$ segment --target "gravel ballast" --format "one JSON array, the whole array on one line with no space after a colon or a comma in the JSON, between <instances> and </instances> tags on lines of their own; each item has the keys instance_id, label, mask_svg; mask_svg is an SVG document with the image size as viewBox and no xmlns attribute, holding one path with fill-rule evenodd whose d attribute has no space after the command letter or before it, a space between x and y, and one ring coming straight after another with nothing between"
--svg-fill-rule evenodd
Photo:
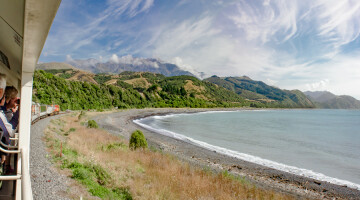
<instances>
[{"instance_id":1,"label":"gravel ballast","mask_svg":"<svg viewBox=\"0 0 360 200\"><path fill-rule=\"evenodd\" d=\"M51 119L55 119L61 116L53 116L55 117L50 117L40 120L31 126L31 136L30 159L30 172L33 197L36 200L67 200L70 198L66 198L66 193L69 189L68 183L68 179L65 175L61 175L53 166L50 160L52 158L47 151L43 139L45 129L48 125Z\"/></svg>"}]
</instances>

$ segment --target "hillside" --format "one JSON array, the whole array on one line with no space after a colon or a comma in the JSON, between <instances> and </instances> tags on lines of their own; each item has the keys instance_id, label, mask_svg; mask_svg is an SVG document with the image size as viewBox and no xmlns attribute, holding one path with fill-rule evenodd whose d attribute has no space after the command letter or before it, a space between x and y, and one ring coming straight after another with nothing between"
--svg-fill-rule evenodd
<instances>
[{"instance_id":1,"label":"hillside","mask_svg":"<svg viewBox=\"0 0 360 200\"><path fill-rule=\"evenodd\" d=\"M85 109L102 109L115 107L122 108L166 107L225 107L252 106L257 105L246 101L235 93L207 82L203 82L192 76L184 76L166 77L162 75L146 72L124 72L118 75L108 75L100 74L94 75L94 80L97 84L87 81L73 81L73 76L67 80L63 78L63 74L57 72L53 74L40 70L34 74L34 85L33 101L46 104L59 104L62 110L70 109L74 110Z\"/></svg>"},{"instance_id":2,"label":"hillside","mask_svg":"<svg viewBox=\"0 0 360 200\"><path fill-rule=\"evenodd\" d=\"M311 99L316 103L317 107L321 108L332 109L360 109L360 101L350 96L344 95L338 96L331 93L327 91L314 91L316 92L306 91L308 92L303 92Z\"/></svg>"},{"instance_id":3,"label":"hillside","mask_svg":"<svg viewBox=\"0 0 360 200\"><path fill-rule=\"evenodd\" d=\"M310 108L315 106L302 92L297 90L291 91L281 90L277 88L269 86L260 81L254 81L247 77L228 77L222 78L214 76L203 81L191 76L184 75L180 76L166 77L165 75L148 72L132 72L126 71L119 74L108 74L102 73L98 74L94 74L79 70L70 69L62 70L59 69L55 70L45 70L58 77L64 78L70 81L88 82L94 84L102 85L108 87L112 86L131 90L138 93L141 97L151 102L151 105L157 107L161 106L164 107L169 106L169 103L161 104L162 100L178 95L182 97L190 98L205 102L211 102L211 106L239 106L262 107L291 108ZM194 107L201 107L205 105L194 105ZM153 102L161 103L155 105ZM185 106L183 105L174 105L177 106ZM186 105L189 107L193 105Z\"/></svg>"},{"instance_id":4,"label":"hillside","mask_svg":"<svg viewBox=\"0 0 360 200\"><path fill-rule=\"evenodd\" d=\"M221 87L223 87L234 92L238 94L242 97L251 101L262 103L266 104L271 107L295 107L312 108L316 106L300 91L298 90L287 91L289 90L282 90L278 88L270 86L261 81L257 81L253 80L246 76L240 77L221 77L213 76L204 80L208 82L213 83Z\"/></svg>"}]
</instances>

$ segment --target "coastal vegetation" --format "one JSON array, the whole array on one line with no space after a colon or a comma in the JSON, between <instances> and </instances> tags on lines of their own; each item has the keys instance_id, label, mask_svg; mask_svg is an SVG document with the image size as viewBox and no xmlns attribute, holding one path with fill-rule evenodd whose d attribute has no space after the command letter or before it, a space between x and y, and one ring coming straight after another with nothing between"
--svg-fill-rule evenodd
<instances>
[{"instance_id":1,"label":"coastal vegetation","mask_svg":"<svg viewBox=\"0 0 360 200\"><path fill-rule=\"evenodd\" d=\"M87 127L90 128L99 128L97 123L95 123L97 122L93 120L89 120L88 123Z\"/></svg>"},{"instance_id":2,"label":"coastal vegetation","mask_svg":"<svg viewBox=\"0 0 360 200\"><path fill-rule=\"evenodd\" d=\"M216 77L202 81L192 76L185 75L169 77L165 77L164 75L147 72L123 72L117 75L101 74L92 75L87 73L76 72L72 69L62 70L57 69L47 71L39 70L34 73L34 86L33 101L45 104L59 104L62 110L70 109L77 110L119 108L172 107L179 108L183 107L198 108L229 107L249 107L264 108L268 107L279 108L306 108L313 107L312 102L305 97L300 91L285 91L265 85L261 82L256 82L255 87L252 80L252 82L246 79L247 83L240 83L237 85L245 85L243 89L235 89L230 87L228 82L221 84L222 82L213 81ZM66 80L66 78L70 74L76 74Z\"/></svg>"},{"instance_id":3,"label":"coastal vegetation","mask_svg":"<svg viewBox=\"0 0 360 200\"><path fill-rule=\"evenodd\" d=\"M215 173L206 168L195 167L168 154L151 147L147 149L130 151L128 143L124 138L110 134L100 129L90 129L85 126L85 122L98 113L92 112L83 113L80 121L77 120L80 113L76 112L51 121L45 132L45 141L49 150L53 163L65 174L76 181L75 189L68 191L68 197L75 199L83 198L91 199L95 196L104 199L292 199L291 197L274 191L259 188L244 178L225 171L221 173Z\"/></svg>"},{"instance_id":4,"label":"coastal vegetation","mask_svg":"<svg viewBox=\"0 0 360 200\"><path fill-rule=\"evenodd\" d=\"M139 148L146 149L148 146L146 139L142 132L139 130L137 130L132 133L130 138L129 145L130 149L135 150Z\"/></svg>"}]
</instances>

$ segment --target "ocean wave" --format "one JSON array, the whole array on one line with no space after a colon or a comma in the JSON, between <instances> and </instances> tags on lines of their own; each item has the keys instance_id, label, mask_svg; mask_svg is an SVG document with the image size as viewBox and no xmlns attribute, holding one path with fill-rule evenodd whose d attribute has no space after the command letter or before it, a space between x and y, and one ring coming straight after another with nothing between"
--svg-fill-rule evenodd
<instances>
[{"instance_id":1,"label":"ocean wave","mask_svg":"<svg viewBox=\"0 0 360 200\"><path fill-rule=\"evenodd\" d=\"M170 137L191 143L202 147L209 150L214 151L214 150L219 153L246 161L250 162L282 171L297 175L303 176L305 177L327 182L338 185L343 185L355 189L360 190L360 185L346 180L343 180L327 176L321 173L315 172L311 170L300 168L293 166L287 165L273 161L254 156L248 154L242 153L224 148L206 143L174 132L163 129L157 129L145 124L141 123L142 119L138 119L133 121L135 123L144 128L157 133ZM158 116L152 116L152 118L158 117ZM180 115L178 114L170 114L173 115ZM215 110L210 112L216 112ZM166 116L159 116L164 117Z\"/></svg>"},{"instance_id":2,"label":"ocean wave","mask_svg":"<svg viewBox=\"0 0 360 200\"><path fill-rule=\"evenodd\" d=\"M162 119L174 117L178 117L186 115L199 115L213 113L227 113L232 112L249 111L267 111L265 110L233 110L229 111L203 111L191 113L174 113L162 115L157 115L149 117L145 117L148 118L157 119L161 120ZM142 117L140 120L143 119Z\"/></svg>"}]
</instances>

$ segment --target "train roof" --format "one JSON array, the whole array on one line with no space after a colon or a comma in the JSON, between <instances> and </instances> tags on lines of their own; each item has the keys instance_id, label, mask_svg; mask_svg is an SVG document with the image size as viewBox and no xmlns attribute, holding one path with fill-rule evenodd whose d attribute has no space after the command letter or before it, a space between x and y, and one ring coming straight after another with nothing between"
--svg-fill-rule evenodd
<instances>
[{"instance_id":1,"label":"train roof","mask_svg":"<svg viewBox=\"0 0 360 200\"><path fill-rule=\"evenodd\" d=\"M61 0L0 0L0 65L1 73L6 73L9 84L19 88L22 80L22 75L26 73L33 73L37 62L40 55L53 20L60 4Z\"/></svg>"}]
</instances>

